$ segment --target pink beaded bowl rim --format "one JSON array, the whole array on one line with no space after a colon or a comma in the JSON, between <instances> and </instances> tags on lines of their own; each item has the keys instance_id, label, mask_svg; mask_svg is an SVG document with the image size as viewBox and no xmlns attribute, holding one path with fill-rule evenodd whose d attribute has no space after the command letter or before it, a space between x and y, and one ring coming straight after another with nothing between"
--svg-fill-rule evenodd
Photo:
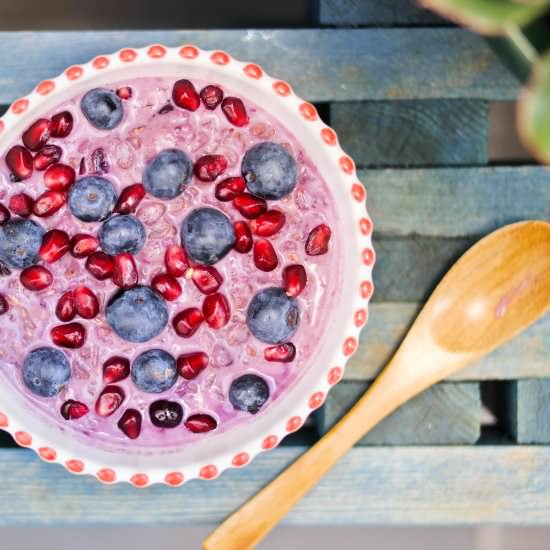
<instances>
[{"instance_id":1,"label":"pink beaded bowl rim","mask_svg":"<svg viewBox=\"0 0 550 550\"><path fill-rule=\"evenodd\" d=\"M333 319L330 332L331 347L316 364L312 363L302 378L253 423L248 423L240 437L241 426L219 436L226 436L222 444L206 445L202 455L192 453L184 458L177 454L149 457L127 453L109 453L70 441L33 417L29 411L23 411L0 394L0 428L10 433L20 446L31 448L46 462L58 463L74 474L88 474L107 484L127 482L137 487L145 487L157 483L179 486L192 479L215 479L226 469L246 466L259 453L272 449L287 435L299 429L310 413L322 405L330 388L342 379L346 363L357 349L361 330L368 320L368 304L373 292L372 271L376 256L371 242L372 222L366 211L366 190L358 179L353 160L341 149L335 131L321 121L314 106L297 96L287 82L269 76L258 64L238 61L222 50L203 50L191 44L173 47L156 44L141 48L125 48L108 55L99 55L86 64L71 66L57 77L40 82L30 94L15 101L0 120L0 150L25 129L38 115L73 95L98 84L112 82L133 76L173 76L208 79L222 84L263 106L287 126L319 167L337 200L345 247L340 306Z\"/></svg>"}]
</instances>

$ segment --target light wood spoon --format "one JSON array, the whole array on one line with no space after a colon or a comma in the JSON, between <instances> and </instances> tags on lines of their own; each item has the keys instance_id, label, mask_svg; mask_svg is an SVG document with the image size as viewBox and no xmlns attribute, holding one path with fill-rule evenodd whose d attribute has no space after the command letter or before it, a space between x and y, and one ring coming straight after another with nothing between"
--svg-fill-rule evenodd
<instances>
[{"instance_id":1,"label":"light wood spoon","mask_svg":"<svg viewBox=\"0 0 550 550\"><path fill-rule=\"evenodd\" d=\"M203 544L203 550L248 550L254 548L303 496L307 494L338 460L374 426L409 399L455 372L469 365L515 336L543 315L550 307L550 223L539 221L525 221L501 228L481 240L464 254L443 278L422 310L395 355L366 393L344 417L317 443L210 534Z\"/></svg>"}]
</instances>

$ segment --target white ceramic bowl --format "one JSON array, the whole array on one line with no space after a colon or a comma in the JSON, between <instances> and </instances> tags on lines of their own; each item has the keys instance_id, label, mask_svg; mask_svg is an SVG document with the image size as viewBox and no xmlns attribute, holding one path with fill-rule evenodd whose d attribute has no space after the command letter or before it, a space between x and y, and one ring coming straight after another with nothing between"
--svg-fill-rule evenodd
<instances>
[{"instance_id":1,"label":"white ceramic bowl","mask_svg":"<svg viewBox=\"0 0 550 550\"><path fill-rule=\"evenodd\" d=\"M248 423L175 453L129 454L108 452L70 438L54 427L42 423L25 404L22 396L0 386L0 427L13 435L18 444L34 449L44 461L62 463L72 473L93 475L105 483L125 481L141 487L160 482L176 486L194 478L213 479L228 467L243 467L258 453L275 447L288 433L296 431L312 411L322 405L329 389L342 378L345 363L357 347L359 332L368 319L368 302L372 294L372 269L375 257L371 242L372 224L365 210L366 193L357 178L353 161L339 146L336 134L320 120L314 107L294 94L288 84L269 76L256 64L239 62L222 51L205 51L191 45L174 48L154 45L140 49L124 49L110 55L100 55L85 65L73 66L57 77L40 83L31 94L14 102L0 121L0 153L41 114L77 94L99 85L134 77L167 75L215 81L260 105L277 118L295 135L328 183L337 202L345 248L343 252L343 284L339 309L333 312L326 338L312 359L308 371L292 387L253 422Z\"/></svg>"}]
</instances>

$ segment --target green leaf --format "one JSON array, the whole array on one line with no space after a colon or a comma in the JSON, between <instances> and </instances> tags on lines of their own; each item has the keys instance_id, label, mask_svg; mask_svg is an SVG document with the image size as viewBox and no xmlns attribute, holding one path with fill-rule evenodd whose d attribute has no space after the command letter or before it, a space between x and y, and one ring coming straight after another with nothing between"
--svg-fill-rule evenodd
<instances>
[{"instance_id":1,"label":"green leaf","mask_svg":"<svg viewBox=\"0 0 550 550\"><path fill-rule=\"evenodd\" d=\"M518 127L520 135L524 143L538 160L546 164L550 164L550 53L536 63L533 74L518 103Z\"/></svg>"},{"instance_id":2,"label":"green leaf","mask_svg":"<svg viewBox=\"0 0 550 550\"><path fill-rule=\"evenodd\" d=\"M511 24L522 26L536 18L550 8L550 0L530 0L529 2L517 0L419 0L420 4L436 12L445 17L482 34L494 35L503 34Z\"/></svg>"}]
</instances>

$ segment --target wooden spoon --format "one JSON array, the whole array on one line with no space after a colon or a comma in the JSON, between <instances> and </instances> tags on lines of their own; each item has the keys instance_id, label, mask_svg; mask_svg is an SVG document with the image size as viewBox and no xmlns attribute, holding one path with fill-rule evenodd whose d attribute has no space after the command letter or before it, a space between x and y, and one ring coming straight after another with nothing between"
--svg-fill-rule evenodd
<instances>
[{"instance_id":1,"label":"wooden spoon","mask_svg":"<svg viewBox=\"0 0 550 550\"><path fill-rule=\"evenodd\" d=\"M255 547L303 496L307 494L338 460L374 426L409 399L453 373L469 365L515 336L543 315L550 307L550 223L539 221L526 221L503 227L482 239L462 256L441 281L420 313L395 355L375 382L355 405L327 434L275 479L213 531L203 543L203 550L248 550Z\"/></svg>"}]
</instances>

